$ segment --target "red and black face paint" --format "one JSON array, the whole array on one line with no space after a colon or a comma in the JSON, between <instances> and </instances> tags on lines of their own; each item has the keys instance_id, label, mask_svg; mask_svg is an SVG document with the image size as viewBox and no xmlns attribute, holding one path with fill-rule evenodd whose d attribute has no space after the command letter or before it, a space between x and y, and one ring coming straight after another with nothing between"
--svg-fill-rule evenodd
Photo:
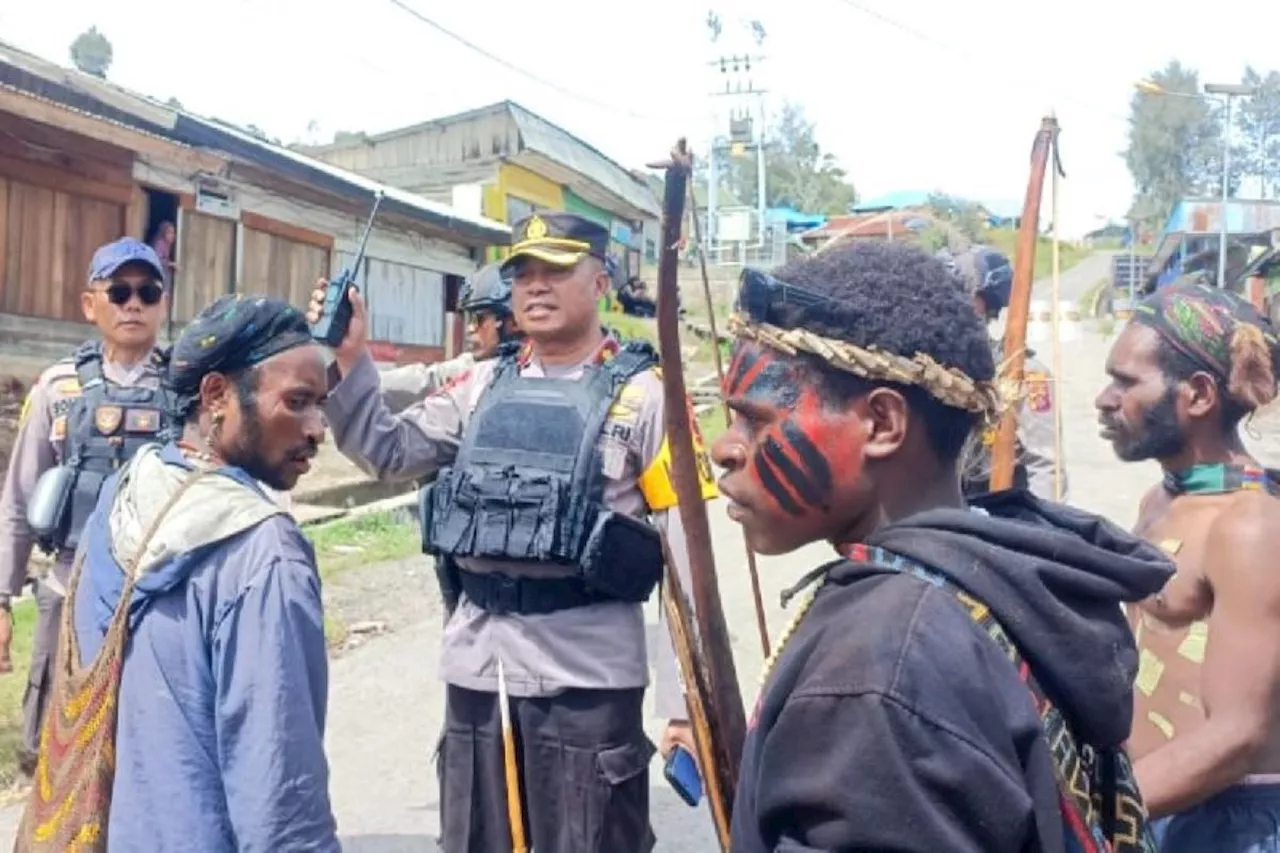
<instances>
[{"instance_id":1,"label":"red and black face paint","mask_svg":"<svg viewBox=\"0 0 1280 853\"><path fill-rule=\"evenodd\" d=\"M726 380L726 397L776 416L760 419L769 423L755 438L748 468L773 503L787 515L800 516L815 510L824 512L829 509L837 476L849 467L846 456L856 456L853 439L837 423L838 417L826 410L819 390L810 376L804 376L797 361L754 345L742 344L735 353Z\"/></svg>"},{"instance_id":2,"label":"red and black face paint","mask_svg":"<svg viewBox=\"0 0 1280 853\"><path fill-rule=\"evenodd\" d=\"M755 344L739 344L734 353L725 380L724 392L727 399L737 399L759 405L786 409L795 402L798 378L794 364Z\"/></svg>"}]
</instances>

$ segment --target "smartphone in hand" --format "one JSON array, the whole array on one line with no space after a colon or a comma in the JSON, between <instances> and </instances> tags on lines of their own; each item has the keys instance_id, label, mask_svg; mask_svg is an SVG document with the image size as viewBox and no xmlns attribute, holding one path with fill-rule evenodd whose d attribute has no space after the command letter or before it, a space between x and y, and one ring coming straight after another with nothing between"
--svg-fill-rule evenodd
<instances>
[{"instance_id":1,"label":"smartphone in hand","mask_svg":"<svg viewBox=\"0 0 1280 853\"><path fill-rule=\"evenodd\" d=\"M678 795L691 807L697 806L703 794L703 783L693 756L683 747L676 745L667 756L664 768L664 775L668 782Z\"/></svg>"}]
</instances>

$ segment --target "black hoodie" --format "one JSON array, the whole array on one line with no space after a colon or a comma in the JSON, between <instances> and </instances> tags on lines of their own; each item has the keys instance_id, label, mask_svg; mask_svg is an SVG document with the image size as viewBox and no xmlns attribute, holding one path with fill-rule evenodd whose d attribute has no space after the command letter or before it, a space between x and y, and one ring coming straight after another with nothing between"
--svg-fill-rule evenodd
<instances>
[{"instance_id":1,"label":"black hoodie","mask_svg":"<svg viewBox=\"0 0 1280 853\"><path fill-rule=\"evenodd\" d=\"M777 663L750 722L733 816L733 853L773 851L896 851L900 853L1061 853L1065 846L1053 762L1028 688L1001 649L945 588L875 565L838 561L830 565L825 584ZM1129 736L1137 652L1120 606L1158 592L1174 570L1164 553L1099 517L1017 491L980 498L981 511L949 508L925 511L875 532L866 542L932 567L991 608L1081 742L1101 748L1117 746Z\"/></svg>"}]
</instances>

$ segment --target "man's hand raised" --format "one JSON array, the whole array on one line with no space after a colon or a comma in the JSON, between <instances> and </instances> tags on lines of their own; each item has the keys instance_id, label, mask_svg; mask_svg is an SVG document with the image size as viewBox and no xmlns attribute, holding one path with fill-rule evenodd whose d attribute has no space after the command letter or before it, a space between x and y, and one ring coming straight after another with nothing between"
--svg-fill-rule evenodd
<instances>
[{"instance_id":1,"label":"man's hand raised","mask_svg":"<svg viewBox=\"0 0 1280 853\"><path fill-rule=\"evenodd\" d=\"M344 340L333 350L341 374L346 375L354 364L367 349L367 309L356 287L351 287L348 291L352 312ZM305 315L308 323L314 325L321 317L328 283L327 279L319 279L317 287L312 293Z\"/></svg>"}]
</instances>

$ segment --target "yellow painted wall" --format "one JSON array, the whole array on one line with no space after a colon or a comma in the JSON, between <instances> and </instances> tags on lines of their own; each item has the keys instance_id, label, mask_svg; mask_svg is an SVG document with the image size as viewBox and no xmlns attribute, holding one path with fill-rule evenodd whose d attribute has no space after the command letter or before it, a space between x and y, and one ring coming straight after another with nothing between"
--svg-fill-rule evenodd
<instances>
[{"instance_id":1,"label":"yellow painted wall","mask_svg":"<svg viewBox=\"0 0 1280 853\"><path fill-rule=\"evenodd\" d=\"M507 222L507 196L514 196L539 207L561 212L564 208L563 188L558 184L522 167L509 163L502 163L499 168L497 184L485 186L483 198L485 216L503 222ZM488 260L492 262L506 256L507 252L505 248L491 247L488 252Z\"/></svg>"},{"instance_id":2,"label":"yellow painted wall","mask_svg":"<svg viewBox=\"0 0 1280 853\"><path fill-rule=\"evenodd\" d=\"M499 181L504 197L504 209L506 195L515 196L536 205L557 211L563 210L563 193L560 185L520 166L504 162L499 171Z\"/></svg>"}]
</instances>

